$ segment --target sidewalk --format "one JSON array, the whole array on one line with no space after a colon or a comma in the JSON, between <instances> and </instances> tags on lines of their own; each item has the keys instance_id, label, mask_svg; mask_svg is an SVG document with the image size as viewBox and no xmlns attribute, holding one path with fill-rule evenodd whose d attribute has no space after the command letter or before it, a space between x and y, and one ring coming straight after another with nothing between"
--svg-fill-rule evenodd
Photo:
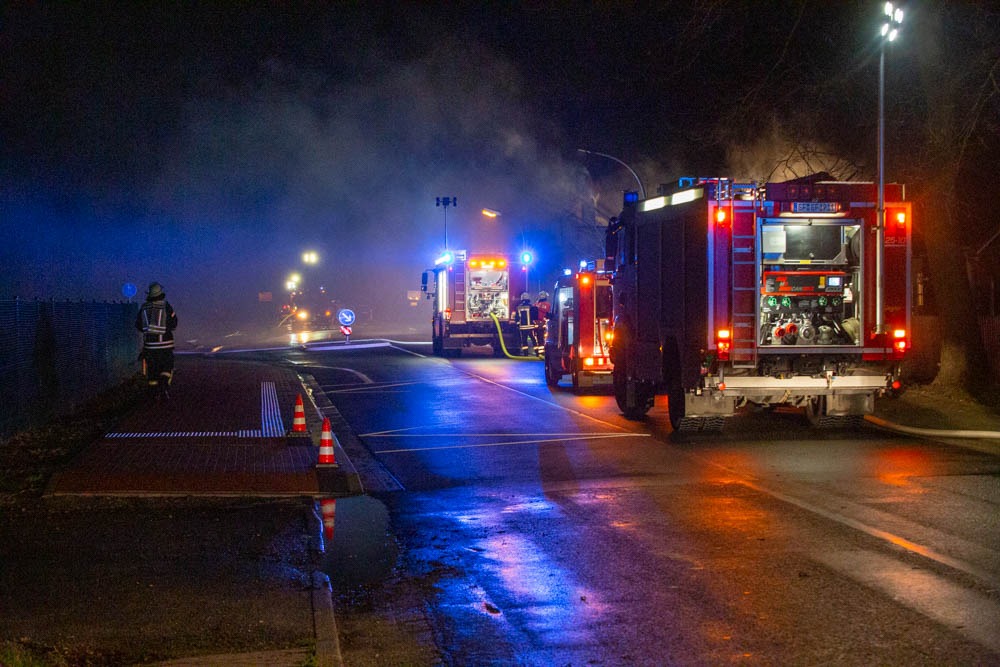
<instances>
[{"instance_id":1,"label":"sidewalk","mask_svg":"<svg viewBox=\"0 0 1000 667\"><path fill-rule=\"evenodd\" d=\"M293 369L264 363L179 354L169 400L151 400L136 409L51 480L45 495L180 496L247 496L260 497L350 495L362 492L358 475L338 442L334 442L337 467L323 474L323 484L318 483L315 465L323 420ZM286 432L291 426L297 394L302 394L310 437L286 437Z\"/></svg>"}]
</instances>

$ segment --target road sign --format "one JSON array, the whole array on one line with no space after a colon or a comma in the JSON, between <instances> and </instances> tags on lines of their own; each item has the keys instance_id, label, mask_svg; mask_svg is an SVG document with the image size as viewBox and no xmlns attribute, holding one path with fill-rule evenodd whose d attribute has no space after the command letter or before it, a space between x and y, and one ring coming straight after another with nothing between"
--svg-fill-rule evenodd
<instances>
[{"instance_id":1,"label":"road sign","mask_svg":"<svg viewBox=\"0 0 1000 667\"><path fill-rule=\"evenodd\" d=\"M340 328L341 333L346 336L350 336L352 333L352 329L350 326L342 325Z\"/></svg>"},{"instance_id":2,"label":"road sign","mask_svg":"<svg viewBox=\"0 0 1000 667\"><path fill-rule=\"evenodd\" d=\"M344 326L349 327L354 323L356 318L355 314L352 310L348 309L340 309L337 315L339 323Z\"/></svg>"},{"instance_id":3,"label":"road sign","mask_svg":"<svg viewBox=\"0 0 1000 667\"><path fill-rule=\"evenodd\" d=\"M127 282L122 285L122 294L128 299L133 298L137 293L137 287L133 283Z\"/></svg>"}]
</instances>

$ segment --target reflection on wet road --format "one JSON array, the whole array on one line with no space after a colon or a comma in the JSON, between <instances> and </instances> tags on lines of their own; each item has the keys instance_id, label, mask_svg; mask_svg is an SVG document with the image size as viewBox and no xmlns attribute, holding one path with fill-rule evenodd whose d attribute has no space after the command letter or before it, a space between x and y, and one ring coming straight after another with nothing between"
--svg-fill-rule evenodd
<instances>
[{"instance_id":1,"label":"reflection on wet road","mask_svg":"<svg viewBox=\"0 0 1000 667\"><path fill-rule=\"evenodd\" d=\"M365 648L415 664L654 664L750 661L757 663L982 663L1000 660L1000 542L1000 460L992 455L926 441L896 439L876 430L814 433L797 414L761 414L735 418L721 435L673 440L660 403L646 422L626 422L608 395L577 396L545 386L540 365L482 358L445 361L388 347L350 352L307 352L296 357L359 435L373 459L401 484L391 489L369 485L371 497L338 500L336 536L327 560L337 597L344 654L348 664L373 664Z\"/></svg>"}]
</instances>

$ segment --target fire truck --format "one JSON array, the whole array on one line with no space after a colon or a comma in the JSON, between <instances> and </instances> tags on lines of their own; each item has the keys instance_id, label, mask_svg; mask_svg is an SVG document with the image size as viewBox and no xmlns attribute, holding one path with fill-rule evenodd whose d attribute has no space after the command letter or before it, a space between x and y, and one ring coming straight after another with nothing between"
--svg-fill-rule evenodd
<instances>
[{"instance_id":1,"label":"fire truck","mask_svg":"<svg viewBox=\"0 0 1000 667\"><path fill-rule=\"evenodd\" d=\"M877 189L873 183L834 181L825 173L809 177L764 185L714 178L681 178L676 189L645 200L627 192L621 214L609 224L606 237L607 267L612 272L615 310L612 353L616 401L627 418L640 418L652 407L656 393L666 393L671 424L677 430L718 428L743 405L801 407L815 425L835 425L856 420L873 410L875 398L899 389L900 365L910 341L911 207L900 184L884 185L884 223L880 228Z\"/></svg>"},{"instance_id":2,"label":"fire truck","mask_svg":"<svg viewBox=\"0 0 1000 667\"><path fill-rule=\"evenodd\" d=\"M447 251L435 260L434 267L423 272L421 288L433 302L432 327L432 352L438 356L459 356L464 348L474 345L492 345L494 357L504 356L500 336L508 350L520 350L521 336L515 310L518 298L526 290L528 265L532 259L526 252L521 258L520 264L512 264L508 255L497 253L471 253L465 250Z\"/></svg>"},{"instance_id":3,"label":"fire truck","mask_svg":"<svg viewBox=\"0 0 1000 667\"><path fill-rule=\"evenodd\" d=\"M612 367L609 356L613 313L612 291L610 277L604 270L604 260L582 262L578 272L568 270L555 284L553 293L554 305L546 325L544 360L546 383L554 388L564 375L570 374L574 391L586 387L612 384Z\"/></svg>"}]
</instances>

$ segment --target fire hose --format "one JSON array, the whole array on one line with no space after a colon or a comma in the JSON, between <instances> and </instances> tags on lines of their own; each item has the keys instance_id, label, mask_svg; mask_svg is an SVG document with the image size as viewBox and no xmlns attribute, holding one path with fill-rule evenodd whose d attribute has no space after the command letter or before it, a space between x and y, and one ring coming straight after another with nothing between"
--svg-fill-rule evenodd
<instances>
[{"instance_id":1,"label":"fire hose","mask_svg":"<svg viewBox=\"0 0 1000 667\"><path fill-rule=\"evenodd\" d=\"M514 360L525 361L539 361L543 358L538 356L522 356L510 354L506 347L501 326L499 320L495 314L491 312L490 315L494 322L497 330L498 338L502 351L506 357Z\"/></svg>"}]
</instances>

